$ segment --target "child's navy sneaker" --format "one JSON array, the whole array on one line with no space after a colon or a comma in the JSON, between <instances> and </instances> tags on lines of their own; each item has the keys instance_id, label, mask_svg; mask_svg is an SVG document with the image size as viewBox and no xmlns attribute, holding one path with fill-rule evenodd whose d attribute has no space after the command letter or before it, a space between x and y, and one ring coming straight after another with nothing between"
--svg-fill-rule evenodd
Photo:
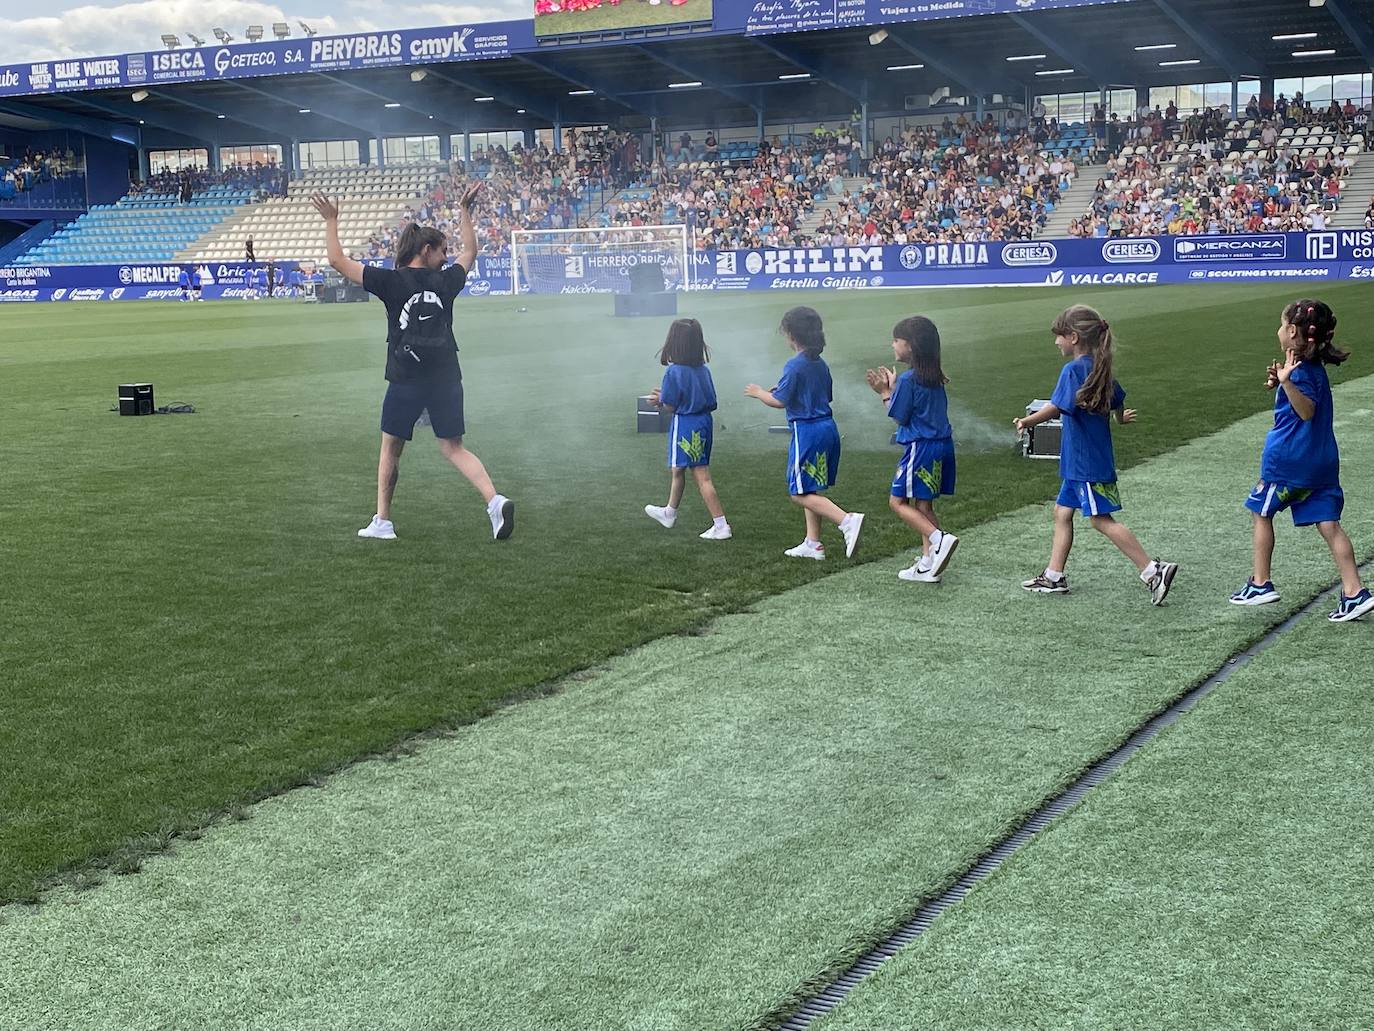
<instances>
[{"instance_id":1,"label":"child's navy sneaker","mask_svg":"<svg viewBox=\"0 0 1374 1031\"><path fill-rule=\"evenodd\" d=\"M1248 580L1245 586L1231 595L1229 600L1233 604L1244 606L1257 606L1277 602L1281 599L1271 580L1259 586Z\"/></svg>"},{"instance_id":2,"label":"child's navy sneaker","mask_svg":"<svg viewBox=\"0 0 1374 1031\"><path fill-rule=\"evenodd\" d=\"M1355 620L1374 610L1374 596L1368 589L1364 589L1358 594L1352 597L1342 595L1340 604L1336 610L1329 614L1328 619L1333 622L1343 622Z\"/></svg>"}]
</instances>

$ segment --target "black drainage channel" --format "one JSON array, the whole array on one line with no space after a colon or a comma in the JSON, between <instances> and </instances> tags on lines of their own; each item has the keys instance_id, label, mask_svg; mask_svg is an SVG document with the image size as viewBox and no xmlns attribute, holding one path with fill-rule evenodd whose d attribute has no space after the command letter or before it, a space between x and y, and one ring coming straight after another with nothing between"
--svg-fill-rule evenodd
<instances>
[{"instance_id":1,"label":"black drainage channel","mask_svg":"<svg viewBox=\"0 0 1374 1031\"><path fill-rule=\"evenodd\" d=\"M1335 587L1328 588L1249 647L1226 661L1226 665L1141 726L1122 745L1089 768L1079 779L1043 806L981 858L944 892L922 905L908 922L863 956L816 995L793 1010L779 1026L780 1031L805 1031L819 1018L837 1007L859 984L878 970L886 961L925 933L944 912L957 904L979 884L1052 823L1071 810L1162 730L1174 724L1180 717L1274 643L1302 619L1323 606ZM1364 573L1372 563L1366 563L1360 570Z\"/></svg>"}]
</instances>

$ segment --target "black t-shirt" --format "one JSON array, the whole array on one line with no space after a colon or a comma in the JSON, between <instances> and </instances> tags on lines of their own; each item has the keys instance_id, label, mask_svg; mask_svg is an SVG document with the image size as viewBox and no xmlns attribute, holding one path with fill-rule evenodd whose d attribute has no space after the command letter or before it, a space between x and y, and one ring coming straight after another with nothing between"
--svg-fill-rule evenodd
<instances>
[{"instance_id":1,"label":"black t-shirt","mask_svg":"<svg viewBox=\"0 0 1374 1031\"><path fill-rule=\"evenodd\" d=\"M443 270L404 268L391 270L370 266L363 267L363 288L377 297L386 305L388 325L386 369L385 378L391 382L411 382L453 378L462 379L457 357L458 350L452 327L454 301L465 285L467 272L461 265L455 264ZM403 338L402 317L408 306L418 303L427 294L437 297L443 311L433 316L441 320L439 328L446 337L446 346L427 353L424 362L406 362L395 353Z\"/></svg>"}]
</instances>

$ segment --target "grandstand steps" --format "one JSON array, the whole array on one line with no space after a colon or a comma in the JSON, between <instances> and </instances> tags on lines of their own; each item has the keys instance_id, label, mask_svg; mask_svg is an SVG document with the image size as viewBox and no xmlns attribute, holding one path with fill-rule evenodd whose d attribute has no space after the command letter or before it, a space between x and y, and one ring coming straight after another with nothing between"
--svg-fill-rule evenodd
<instances>
[{"instance_id":1,"label":"grandstand steps","mask_svg":"<svg viewBox=\"0 0 1374 1031\"><path fill-rule=\"evenodd\" d=\"M1374 157L1367 153L1362 155L1352 170L1343 188L1341 207L1334 215L1330 223L1332 228L1352 229L1364 227L1365 212L1374 198Z\"/></svg>"},{"instance_id":2,"label":"grandstand steps","mask_svg":"<svg viewBox=\"0 0 1374 1031\"><path fill-rule=\"evenodd\" d=\"M824 199L816 202L813 210L800 221L797 233L812 236L822 221L827 207L838 216L837 202L845 191L856 196L872 184L872 180L865 176L844 176L842 180L842 189L840 194L827 193Z\"/></svg>"},{"instance_id":3,"label":"grandstand steps","mask_svg":"<svg viewBox=\"0 0 1374 1031\"><path fill-rule=\"evenodd\" d=\"M1105 161L1092 164L1080 164L1076 178L1068 190L1061 193L1061 202L1049 216L1046 225L1036 234L1037 238L1062 238L1067 236L1070 223L1085 213L1091 205L1096 184L1105 171L1106 165Z\"/></svg>"},{"instance_id":4,"label":"grandstand steps","mask_svg":"<svg viewBox=\"0 0 1374 1031\"><path fill-rule=\"evenodd\" d=\"M247 205L244 209L224 220L219 226L204 233L185 248L176 253L173 260L179 263L189 262L197 256L208 241L222 237L233 237L252 213L256 205Z\"/></svg>"}]
</instances>

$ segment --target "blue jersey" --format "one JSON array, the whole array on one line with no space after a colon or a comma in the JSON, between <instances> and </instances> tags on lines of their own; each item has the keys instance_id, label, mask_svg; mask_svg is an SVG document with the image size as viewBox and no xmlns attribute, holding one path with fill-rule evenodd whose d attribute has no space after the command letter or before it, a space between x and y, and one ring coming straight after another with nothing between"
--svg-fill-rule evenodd
<instances>
[{"instance_id":1,"label":"blue jersey","mask_svg":"<svg viewBox=\"0 0 1374 1031\"><path fill-rule=\"evenodd\" d=\"M1275 424L1267 436L1262 459L1261 479L1270 483L1306 488L1330 487L1339 485L1339 455L1333 427L1333 398L1326 370L1322 363L1305 361L1292 371L1289 382L1316 405L1313 418L1304 422L1294 411L1284 389L1279 387L1275 402Z\"/></svg>"},{"instance_id":2,"label":"blue jersey","mask_svg":"<svg viewBox=\"0 0 1374 1031\"><path fill-rule=\"evenodd\" d=\"M923 440L943 440L952 438L952 430L948 418L948 399L943 385L927 386L920 383L912 369L899 375L889 400L888 414L898 425L896 437L898 443L907 444Z\"/></svg>"},{"instance_id":3,"label":"blue jersey","mask_svg":"<svg viewBox=\"0 0 1374 1031\"><path fill-rule=\"evenodd\" d=\"M190 284L190 278L189 273L184 270L182 270L179 275L178 283L181 288L189 288Z\"/></svg>"},{"instance_id":4,"label":"blue jersey","mask_svg":"<svg viewBox=\"0 0 1374 1031\"><path fill-rule=\"evenodd\" d=\"M1064 366L1050 402L1061 411L1063 425L1060 466L1062 480L1110 483L1117 479L1108 413L1089 411L1079 406L1075 398L1093 369L1093 358L1084 354ZM1121 409L1126 394L1119 383L1114 382L1110 409Z\"/></svg>"},{"instance_id":5,"label":"blue jersey","mask_svg":"<svg viewBox=\"0 0 1374 1031\"><path fill-rule=\"evenodd\" d=\"M267 283L267 274L266 270L262 268L258 268L253 271L253 286L265 287Z\"/></svg>"},{"instance_id":6,"label":"blue jersey","mask_svg":"<svg viewBox=\"0 0 1374 1031\"><path fill-rule=\"evenodd\" d=\"M832 379L828 366L821 357L809 358L803 353L799 353L786 363L781 378L772 392L774 398L783 403L789 422L814 420L832 417Z\"/></svg>"},{"instance_id":7,"label":"blue jersey","mask_svg":"<svg viewBox=\"0 0 1374 1031\"><path fill-rule=\"evenodd\" d=\"M194 286L200 286L202 281L202 274L198 269L191 271L191 284Z\"/></svg>"},{"instance_id":8,"label":"blue jersey","mask_svg":"<svg viewBox=\"0 0 1374 1031\"><path fill-rule=\"evenodd\" d=\"M717 398L710 372L705 365L697 366L670 364L665 370L660 389L660 402L664 405L673 407L676 414L685 416L709 413L717 409Z\"/></svg>"}]
</instances>

